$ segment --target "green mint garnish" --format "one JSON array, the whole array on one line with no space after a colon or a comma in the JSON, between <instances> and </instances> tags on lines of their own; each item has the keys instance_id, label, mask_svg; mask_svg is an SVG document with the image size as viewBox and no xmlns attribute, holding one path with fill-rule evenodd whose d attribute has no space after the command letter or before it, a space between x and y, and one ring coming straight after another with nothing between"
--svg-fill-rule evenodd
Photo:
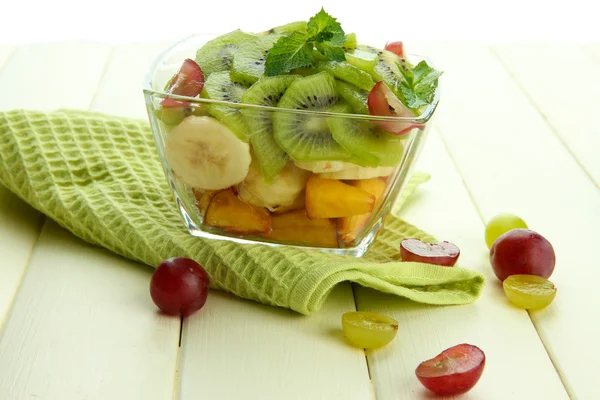
<instances>
[{"instance_id":1,"label":"green mint garnish","mask_svg":"<svg viewBox=\"0 0 600 400\"><path fill-rule=\"evenodd\" d=\"M397 65L404 76L405 80L400 83L400 89L404 95L406 106L412 109L416 109L429 104L433 101L434 94L438 84L438 79L443 73L432 68L424 61L422 61L412 69L406 69L401 65Z\"/></svg>"},{"instance_id":2,"label":"green mint garnish","mask_svg":"<svg viewBox=\"0 0 600 400\"><path fill-rule=\"evenodd\" d=\"M273 76L288 72L296 68L307 67L312 65L312 51L315 48L328 59L332 61L346 61L345 55L342 46L347 38L339 22L328 14L322 8L320 12L311 17L307 24L307 32L294 32L279 39L269 51L265 61L265 74L268 76Z\"/></svg>"}]
</instances>

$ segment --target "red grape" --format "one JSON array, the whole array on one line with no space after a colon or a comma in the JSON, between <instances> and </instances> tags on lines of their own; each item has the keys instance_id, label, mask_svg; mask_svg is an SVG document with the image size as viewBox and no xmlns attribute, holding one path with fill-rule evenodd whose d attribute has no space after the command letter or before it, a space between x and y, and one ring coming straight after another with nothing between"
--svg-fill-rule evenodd
<instances>
[{"instance_id":1,"label":"red grape","mask_svg":"<svg viewBox=\"0 0 600 400\"><path fill-rule=\"evenodd\" d=\"M410 118L409 120L393 121L373 121L381 128L391 134L396 135L400 135L408 133L414 128L418 128L422 129L425 125L416 123L410 120L415 118L415 115L406 107L383 81L378 81L368 94L367 103L370 114L374 116L399 117Z\"/></svg>"},{"instance_id":2,"label":"red grape","mask_svg":"<svg viewBox=\"0 0 600 400\"><path fill-rule=\"evenodd\" d=\"M418 379L429 390L439 395L456 395L467 392L474 387L481 377L485 364L486 358L482 350L475 346L467 344L459 344L444 351L435 357L420 364L415 371Z\"/></svg>"},{"instance_id":3,"label":"red grape","mask_svg":"<svg viewBox=\"0 0 600 400\"><path fill-rule=\"evenodd\" d=\"M396 42L386 43L384 49L396 54L397 55L402 58L404 55L403 42L401 41L394 41Z\"/></svg>"},{"instance_id":4,"label":"red grape","mask_svg":"<svg viewBox=\"0 0 600 400\"><path fill-rule=\"evenodd\" d=\"M513 229L503 234L495 241L490 250L490 261L494 272L500 281L504 281L508 276L517 274L536 275L547 279L551 276L554 270L556 261L554 249L548 240L538 233L527 229Z\"/></svg>"},{"instance_id":5,"label":"red grape","mask_svg":"<svg viewBox=\"0 0 600 400\"><path fill-rule=\"evenodd\" d=\"M164 312L171 315L188 315L202 308L207 300L210 278L204 269L196 262L188 258L176 257L165 260L157 267L152 276L150 284L150 294L155 304Z\"/></svg>"},{"instance_id":6,"label":"red grape","mask_svg":"<svg viewBox=\"0 0 600 400\"><path fill-rule=\"evenodd\" d=\"M410 261L426 263L449 267L454 266L460 254L459 248L455 245L446 241L434 244L425 243L418 239L408 238L401 241L400 251L403 261Z\"/></svg>"}]
</instances>

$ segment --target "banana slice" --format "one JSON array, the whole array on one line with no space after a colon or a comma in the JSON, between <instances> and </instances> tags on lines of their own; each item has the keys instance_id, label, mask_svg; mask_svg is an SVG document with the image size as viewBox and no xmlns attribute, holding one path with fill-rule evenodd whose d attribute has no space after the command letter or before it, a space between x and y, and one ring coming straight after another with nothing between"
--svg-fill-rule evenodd
<instances>
[{"instance_id":1,"label":"banana slice","mask_svg":"<svg viewBox=\"0 0 600 400\"><path fill-rule=\"evenodd\" d=\"M386 176L390 175L394 171L395 167L361 167L350 163L351 167L345 169L340 171L324 173L319 174L320 177L328 179L351 180L370 179L370 178Z\"/></svg>"},{"instance_id":2,"label":"banana slice","mask_svg":"<svg viewBox=\"0 0 600 400\"><path fill-rule=\"evenodd\" d=\"M322 161L304 162L294 161L295 165L299 168L316 173L325 173L341 171L350 168L352 168L354 164L338 161Z\"/></svg>"},{"instance_id":3,"label":"banana slice","mask_svg":"<svg viewBox=\"0 0 600 400\"><path fill-rule=\"evenodd\" d=\"M278 208L291 206L296 202L303 191L311 172L296 167L293 162L289 162L274 179L272 183L265 182L257 162L253 160L251 164L249 172L245 179L237 186L239 198L246 202L259 207L265 207L271 211L276 211Z\"/></svg>"},{"instance_id":4,"label":"banana slice","mask_svg":"<svg viewBox=\"0 0 600 400\"><path fill-rule=\"evenodd\" d=\"M175 175L185 184L193 188L209 190L217 190L224 189L237 184L244 180L248 173L251 160L249 145L241 141L224 125L213 118L205 116L190 116L185 119L170 132L167 138L165 148L167 160Z\"/></svg>"}]
</instances>

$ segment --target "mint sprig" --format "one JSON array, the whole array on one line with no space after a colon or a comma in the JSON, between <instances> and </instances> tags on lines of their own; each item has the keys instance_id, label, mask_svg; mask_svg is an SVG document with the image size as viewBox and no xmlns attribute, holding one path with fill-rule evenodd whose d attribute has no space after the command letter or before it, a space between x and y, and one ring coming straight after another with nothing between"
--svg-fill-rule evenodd
<instances>
[{"instance_id":1,"label":"mint sprig","mask_svg":"<svg viewBox=\"0 0 600 400\"><path fill-rule=\"evenodd\" d=\"M342 46L346 39L346 36L339 22L328 14L323 9L310 19L307 24L307 32L294 32L279 39L269 51L265 60L265 74L268 76L273 76L288 72L296 68L307 67L312 65L312 54L314 47L328 59L332 61L345 61L346 59Z\"/></svg>"},{"instance_id":2,"label":"mint sprig","mask_svg":"<svg viewBox=\"0 0 600 400\"><path fill-rule=\"evenodd\" d=\"M417 109L423 106L429 105L432 101L438 84L438 78L442 75L441 71L436 70L428 65L426 61L421 61L412 69L405 68L399 64L398 66L405 79L400 85L400 89L405 99L406 106L412 109Z\"/></svg>"}]
</instances>

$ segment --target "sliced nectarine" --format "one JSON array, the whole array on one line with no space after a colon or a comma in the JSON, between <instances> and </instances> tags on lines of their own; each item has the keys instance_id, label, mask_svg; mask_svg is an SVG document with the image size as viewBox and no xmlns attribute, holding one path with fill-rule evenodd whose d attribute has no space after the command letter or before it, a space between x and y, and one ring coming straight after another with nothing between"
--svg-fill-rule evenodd
<instances>
[{"instance_id":1,"label":"sliced nectarine","mask_svg":"<svg viewBox=\"0 0 600 400\"><path fill-rule=\"evenodd\" d=\"M368 220L371 215L371 211L363 214L339 218L337 224L338 236L341 244L347 245L352 244ZM371 179L357 180L349 182L350 185L363 190L375 196L376 202L374 209L377 209L380 203L386 188L386 182L380 178L373 178Z\"/></svg>"},{"instance_id":2,"label":"sliced nectarine","mask_svg":"<svg viewBox=\"0 0 600 400\"><path fill-rule=\"evenodd\" d=\"M193 193L196 201L196 205L202 214L204 215L213 197L218 193L223 190L209 190L193 189Z\"/></svg>"},{"instance_id":3,"label":"sliced nectarine","mask_svg":"<svg viewBox=\"0 0 600 400\"><path fill-rule=\"evenodd\" d=\"M304 209L281 214L272 215L272 230L262 237L282 242L319 247L337 247L337 243L336 226L334 220L324 219L320 219L312 220L308 218Z\"/></svg>"},{"instance_id":4,"label":"sliced nectarine","mask_svg":"<svg viewBox=\"0 0 600 400\"><path fill-rule=\"evenodd\" d=\"M254 206L244 202L238 198L232 189L228 189L215 194L210 201L206 213L204 220L204 225L220 228L228 232L239 234L268 233L271 228L271 220L270 215L267 209Z\"/></svg>"},{"instance_id":5,"label":"sliced nectarine","mask_svg":"<svg viewBox=\"0 0 600 400\"><path fill-rule=\"evenodd\" d=\"M306 209L308 217L312 219L325 218L336 218L363 214L372 210L375 202L375 196L362 189L358 188L334 179L326 179L313 175L308 181L306 187Z\"/></svg>"}]
</instances>

